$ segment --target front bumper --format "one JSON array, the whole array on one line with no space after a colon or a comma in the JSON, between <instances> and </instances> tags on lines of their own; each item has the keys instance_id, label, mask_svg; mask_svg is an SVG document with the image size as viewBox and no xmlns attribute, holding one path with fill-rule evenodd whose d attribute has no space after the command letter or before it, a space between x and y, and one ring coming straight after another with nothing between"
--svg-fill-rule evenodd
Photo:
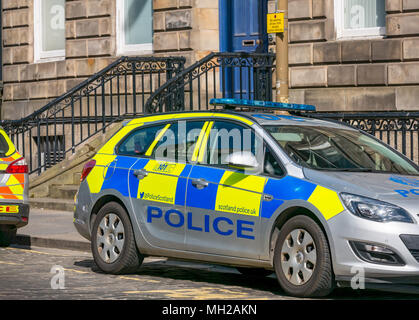
<instances>
[{"instance_id":1,"label":"front bumper","mask_svg":"<svg viewBox=\"0 0 419 320\"><path fill-rule=\"evenodd\" d=\"M9 225L17 227L15 228L20 228L27 225L28 224L29 216L29 205L27 204L11 203L1 203L2 206L8 206L6 205L16 206L16 204L19 208L19 212L17 213L0 213L0 225Z\"/></svg>"},{"instance_id":2,"label":"front bumper","mask_svg":"<svg viewBox=\"0 0 419 320\"><path fill-rule=\"evenodd\" d=\"M387 223L376 222L357 217L346 210L328 221L329 230L331 234L329 240L332 244L333 264L334 271L337 281L350 281L357 277L362 276L366 283L399 284L419 284L419 256L416 256L414 250L419 249L419 243L415 243L419 238L419 225L416 223L412 224L408 223L393 222ZM374 262L368 262L357 254L350 242L359 242L384 247L389 249L399 256L403 262L402 265L392 265ZM407 243L405 239L409 239Z\"/></svg>"}]
</instances>

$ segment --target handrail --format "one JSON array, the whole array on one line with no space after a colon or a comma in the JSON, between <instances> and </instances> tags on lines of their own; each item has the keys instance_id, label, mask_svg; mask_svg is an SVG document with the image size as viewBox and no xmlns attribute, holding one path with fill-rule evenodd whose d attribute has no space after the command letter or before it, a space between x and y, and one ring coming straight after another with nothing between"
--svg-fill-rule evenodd
<instances>
[{"instance_id":1,"label":"handrail","mask_svg":"<svg viewBox=\"0 0 419 320\"><path fill-rule=\"evenodd\" d=\"M26 122L31 120L42 114L53 106L63 101L87 85L97 80L102 76L123 62L152 61L160 61L164 60L169 61L182 61L182 70L184 64L186 60L184 57L165 57L161 58L151 57L135 57L123 56L113 62L98 72L94 74L77 85L75 86L65 93L49 102L43 107L35 111L31 114L25 117L20 119L10 120L1 120L0 125L13 124L17 124Z\"/></svg>"},{"instance_id":2,"label":"handrail","mask_svg":"<svg viewBox=\"0 0 419 320\"><path fill-rule=\"evenodd\" d=\"M75 148L99 132L104 132L114 122L126 118L130 118L144 113L144 104L155 88L159 86L183 70L186 59L182 57L152 57L148 56L136 57L129 57L125 56L116 60L98 72L78 84L62 95L54 99L41 108L23 118L14 120L4 120L0 123L9 135L19 151L24 155L29 164L29 172L39 174L44 170L63 160L68 152L75 153Z\"/></svg>"},{"instance_id":3,"label":"handrail","mask_svg":"<svg viewBox=\"0 0 419 320\"><path fill-rule=\"evenodd\" d=\"M168 111L183 110L184 93L183 89L188 86L192 93L192 81L198 79L202 75L212 70L217 69L221 74L220 85L224 85L223 81L227 77L231 77L233 72L247 70L251 73L250 68L255 69L263 69L268 77L263 81L259 81L260 79L254 79L256 84L258 82L263 84L266 96L261 97L261 100L270 100L271 95L272 83L271 75L274 68L275 55L271 53L222 52L213 52L193 64L168 81L156 90L150 97L146 103L145 109L148 113ZM176 107L169 110L162 110L162 103L166 102L169 97L174 98L172 104ZM221 92L222 96L225 97L225 92ZM214 74L213 82L217 80ZM214 62L215 58L218 61Z\"/></svg>"}]
</instances>

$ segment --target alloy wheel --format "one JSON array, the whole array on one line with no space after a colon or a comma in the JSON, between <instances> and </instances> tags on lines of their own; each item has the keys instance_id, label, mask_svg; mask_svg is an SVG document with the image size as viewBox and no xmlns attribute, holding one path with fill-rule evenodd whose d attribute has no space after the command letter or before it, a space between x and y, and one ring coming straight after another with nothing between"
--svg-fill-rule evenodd
<instances>
[{"instance_id":1,"label":"alloy wheel","mask_svg":"<svg viewBox=\"0 0 419 320\"><path fill-rule=\"evenodd\" d=\"M295 229L288 234L283 243L281 250L281 264L282 270L287 280L294 285L299 286L303 285L311 279L316 266L317 256L316 247L313 238L310 233L303 229Z\"/></svg>"},{"instance_id":2,"label":"alloy wheel","mask_svg":"<svg viewBox=\"0 0 419 320\"><path fill-rule=\"evenodd\" d=\"M115 214L111 213L104 216L99 225L97 233L97 249L100 256L103 261L107 263L112 263L116 261L120 255L123 249L125 240L125 232L123 224L120 218Z\"/></svg>"}]
</instances>

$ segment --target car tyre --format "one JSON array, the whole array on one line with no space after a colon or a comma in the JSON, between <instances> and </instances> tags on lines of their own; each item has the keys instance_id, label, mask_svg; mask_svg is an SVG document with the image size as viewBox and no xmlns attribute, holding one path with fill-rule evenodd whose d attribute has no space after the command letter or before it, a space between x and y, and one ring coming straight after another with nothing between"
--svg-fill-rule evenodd
<instances>
[{"instance_id":1,"label":"car tyre","mask_svg":"<svg viewBox=\"0 0 419 320\"><path fill-rule=\"evenodd\" d=\"M317 223L308 216L298 215L287 221L282 227L275 246L274 255L274 266L278 281L282 289L289 295L300 297L321 297L329 295L333 290L335 284L328 241L324 233Z\"/></svg>"},{"instance_id":2,"label":"car tyre","mask_svg":"<svg viewBox=\"0 0 419 320\"><path fill-rule=\"evenodd\" d=\"M240 267L235 268L242 274L247 276L254 277L265 277L271 275L273 272L274 271L265 269L261 268L252 268Z\"/></svg>"},{"instance_id":3,"label":"car tyre","mask_svg":"<svg viewBox=\"0 0 419 320\"><path fill-rule=\"evenodd\" d=\"M8 247L15 239L17 231L17 228L13 226L9 226L5 225L6 226L0 226L0 247Z\"/></svg>"},{"instance_id":4,"label":"car tyre","mask_svg":"<svg viewBox=\"0 0 419 320\"><path fill-rule=\"evenodd\" d=\"M125 209L118 202L109 202L100 209L93 224L91 240L91 248L95 263L100 269L106 273L115 274L123 274L132 273L138 270L144 258L137 249L131 222Z\"/></svg>"}]
</instances>

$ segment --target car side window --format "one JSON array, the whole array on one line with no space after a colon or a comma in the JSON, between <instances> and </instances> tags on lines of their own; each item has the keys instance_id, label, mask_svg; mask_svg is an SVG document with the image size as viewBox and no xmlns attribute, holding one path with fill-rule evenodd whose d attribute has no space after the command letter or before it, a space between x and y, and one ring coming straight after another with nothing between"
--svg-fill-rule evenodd
<instances>
[{"instance_id":1,"label":"car side window","mask_svg":"<svg viewBox=\"0 0 419 320\"><path fill-rule=\"evenodd\" d=\"M165 128L165 123L160 125L152 126L139 129L134 131L126 137L122 143L118 147L117 153L121 155L132 156L144 156L151 145L160 131Z\"/></svg>"},{"instance_id":2,"label":"car side window","mask_svg":"<svg viewBox=\"0 0 419 320\"><path fill-rule=\"evenodd\" d=\"M265 150L264 167L264 173L268 175L276 176L280 177L284 175L284 171L276 158L271 150L267 145Z\"/></svg>"},{"instance_id":3,"label":"car side window","mask_svg":"<svg viewBox=\"0 0 419 320\"><path fill-rule=\"evenodd\" d=\"M170 125L157 142L151 155L152 158L164 160L187 162L191 162L193 153L195 149L199 136L204 125L205 121L180 120L182 121L175 122Z\"/></svg>"},{"instance_id":4,"label":"car side window","mask_svg":"<svg viewBox=\"0 0 419 320\"><path fill-rule=\"evenodd\" d=\"M227 121L215 121L211 129L206 149L206 153L204 159L204 163L221 166L228 166L227 156L235 152L251 152L257 160L262 159L263 145L261 138L259 138L251 128L248 128L236 123Z\"/></svg>"}]
</instances>

